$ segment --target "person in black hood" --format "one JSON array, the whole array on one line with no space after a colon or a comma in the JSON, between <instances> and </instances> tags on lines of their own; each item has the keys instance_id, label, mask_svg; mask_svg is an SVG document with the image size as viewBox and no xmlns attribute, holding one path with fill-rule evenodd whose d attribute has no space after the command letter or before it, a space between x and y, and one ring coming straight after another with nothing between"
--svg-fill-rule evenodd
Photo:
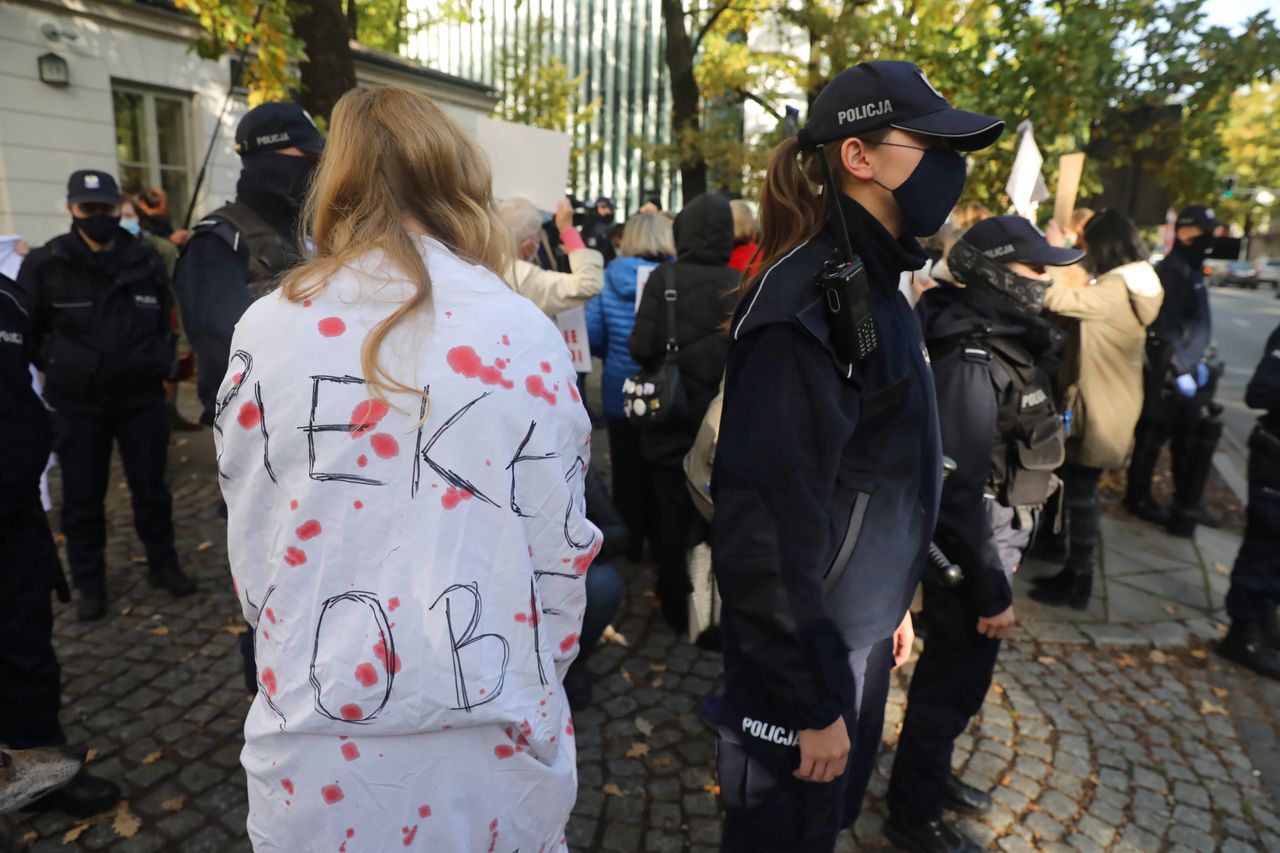
<instances>
[{"instance_id":1,"label":"person in black hood","mask_svg":"<svg viewBox=\"0 0 1280 853\"><path fill-rule=\"evenodd\" d=\"M936 233L963 191L967 167L960 153L991 146L1003 131L1003 121L953 109L911 62L873 60L840 72L814 100L805 128L773 150L760 200L761 272L748 280L732 324L721 421L712 478L712 561L723 602L721 634L725 668L725 697L719 712L718 772L726 816L722 845L725 851L831 851L840 831L857 818L878 753L892 666L906 662L913 639L908 608L924 567L937 513L942 461L933 382L917 317L898 288L902 273L921 268L927 259L914 238Z\"/></svg>"},{"instance_id":2,"label":"person in black hood","mask_svg":"<svg viewBox=\"0 0 1280 853\"><path fill-rule=\"evenodd\" d=\"M674 232L677 260L653 269L642 296L629 343L630 354L642 367L652 367L666 355L669 335L666 300L675 298L675 340L678 346L677 361L688 406L684 417L666 425L646 427L640 438L641 455L652 468L657 517L653 537L654 556L658 570L657 592L664 616L673 629L680 633L688 628L687 596L691 588L687 575L686 550L707 537L705 525L696 514L686 487L682 462L716 393L725 368L728 343L723 327L733 310L740 274L726 267L733 248L733 220L729 201L719 194L703 194L692 199L675 219Z\"/></svg>"},{"instance_id":3,"label":"person in black hood","mask_svg":"<svg viewBox=\"0 0 1280 853\"><path fill-rule=\"evenodd\" d=\"M1019 216L999 216L976 223L950 250L946 265L956 284L925 291L918 306L933 367L944 453L957 464L943 486L935 543L964 571L961 583L950 587L933 575L925 575L923 620L928 629L923 651L914 671L889 789L887 831L897 844L913 851L977 850L951 838L942 820L944 808L972 814L988 810L991 796L962 782L950 772L954 741L977 713L990 686L1000 644L1015 624L1011 579L1031 542L1040 510L1058 484L1053 472L1065 459L1065 438L1045 365L1055 360L1066 336L1040 316L1050 266L1066 266L1083 259L1082 251L1054 248L1032 223Z\"/></svg>"},{"instance_id":4,"label":"person in black hood","mask_svg":"<svg viewBox=\"0 0 1280 853\"><path fill-rule=\"evenodd\" d=\"M68 205L73 216L72 230L32 252L22 266L17 284L30 315L30 333L45 372L45 398L55 411L56 448L62 472L63 498L62 520L72 578L80 594L76 612L82 621L101 619L106 613L105 568L106 524L104 508L112 444L118 444L131 491L135 528L146 549L150 584L180 596L194 592L195 584L180 570L174 542L171 496L165 478L170 423L163 385L173 363L175 338L170 321L171 296L161 257L119 226L122 196L112 175L87 169L72 174L68 189Z\"/></svg>"},{"instance_id":5,"label":"person in black hood","mask_svg":"<svg viewBox=\"0 0 1280 853\"><path fill-rule=\"evenodd\" d=\"M226 372L234 326L252 301L275 288L284 272L301 259L302 250L297 244L298 216L324 139L306 111L296 104L274 102L260 105L246 113L236 129L236 149L243 163L235 201L204 217L192 230L175 272L174 285L182 315L184 329L197 357L197 391L203 406L202 423L212 424L216 392Z\"/></svg>"}]
</instances>

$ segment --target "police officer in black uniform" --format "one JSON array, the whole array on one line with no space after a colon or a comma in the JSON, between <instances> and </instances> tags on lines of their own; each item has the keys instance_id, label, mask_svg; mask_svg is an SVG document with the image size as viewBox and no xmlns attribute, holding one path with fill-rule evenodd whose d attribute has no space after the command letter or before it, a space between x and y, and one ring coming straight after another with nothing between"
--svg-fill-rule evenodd
<instances>
[{"instance_id":1,"label":"police officer in black uniform","mask_svg":"<svg viewBox=\"0 0 1280 853\"><path fill-rule=\"evenodd\" d=\"M203 406L202 422L212 425L216 392L226 372L233 330L241 315L254 300L277 287L281 276L302 257L297 242L298 216L323 139L309 114L297 104L273 102L260 105L246 113L236 129L236 149L243 163L235 200L206 216L193 229L176 269L174 284L186 334L197 356L197 391Z\"/></svg>"},{"instance_id":2,"label":"police officer in black uniform","mask_svg":"<svg viewBox=\"0 0 1280 853\"><path fill-rule=\"evenodd\" d=\"M965 573L959 585L949 587L928 573L924 580L925 646L914 672L889 790L886 835L902 848L923 853L957 853L978 850L943 821L944 808L978 815L990 807L990 796L960 781L950 772L954 741L980 709L992 679L1000 644L1015 624L1011 579L1032 539L1040 510L1058 484L1053 472L1065 460L1065 438L1045 365L1057 357L1065 335L1039 316L1049 278L1045 267L1071 265L1084 257L1080 250L1054 248L1032 223L1019 216L999 216L976 223L948 254L947 268L960 287L943 286L926 291L919 306L936 382L943 451L958 465L944 483L935 542Z\"/></svg>"},{"instance_id":3,"label":"police officer in black uniform","mask_svg":"<svg viewBox=\"0 0 1280 853\"><path fill-rule=\"evenodd\" d=\"M936 233L963 190L967 169L961 153L992 145L1004 129L999 120L952 109L911 62L875 61L844 70L816 97L805 129L773 151L761 203L763 262L732 319L723 411L712 482L715 505L711 550L723 603L722 634L726 687L719 717L719 781L727 815L721 849L728 851L831 851L838 833L857 818L879 746L891 667L907 659L911 640L908 606L921 575L937 512L941 474L941 451L933 384L918 320L897 286L902 272L922 267L926 258L914 237Z\"/></svg>"},{"instance_id":4,"label":"police officer in black uniform","mask_svg":"<svg viewBox=\"0 0 1280 853\"><path fill-rule=\"evenodd\" d=\"M54 542L40 498L40 478L53 445L51 416L32 386L29 367L36 355L28 326L29 317L12 280L0 275L0 685L0 742L16 750L67 744L58 717L60 705L60 670L52 644L53 618L50 595L55 588L64 601L69 599ZM121 795L117 785L81 772L65 786L41 799L36 807L57 808L85 817L113 807Z\"/></svg>"},{"instance_id":5,"label":"police officer in black uniform","mask_svg":"<svg viewBox=\"0 0 1280 853\"><path fill-rule=\"evenodd\" d=\"M105 172L81 170L70 176L67 206L73 217L71 230L32 252L21 267L17 284L30 315L30 333L45 370L45 398L56 412L56 448L62 471L63 495L62 521L72 578L79 592L77 615L83 621L101 619L106 613L105 561L106 527L104 508L112 444L118 444L131 493L135 528L146 549L149 584L178 596L194 593L196 585L180 570L174 540L171 497L165 476L170 425L163 385L173 363L175 338L170 321L171 300L163 262L157 254L119 226L121 198L115 179Z\"/></svg>"},{"instance_id":6,"label":"police officer in black uniform","mask_svg":"<svg viewBox=\"0 0 1280 853\"><path fill-rule=\"evenodd\" d=\"M1135 515L1158 524L1169 524L1173 517L1216 528L1221 524L1200 507L1200 494L1191 494L1189 468L1195 447L1197 428L1202 418L1203 396L1200 392L1210 381L1210 370L1204 359L1212 331L1208 289L1203 276L1203 260L1212 248L1217 221L1212 210L1199 204L1186 207L1177 217L1174 247L1156 267L1165 295L1159 315L1150 328L1147 351L1147 397L1137 431L1135 447L1129 468L1125 505ZM1164 443L1170 443L1175 494L1174 505L1167 511L1152 498L1149 487Z\"/></svg>"},{"instance_id":7,"label":"police officer in black uniform","mask_svg":"<svg viewBox=\"0 0 1280 853\"><path fill-rule=\"evenodd\" d=\"M1277 623L1277 608L1280 604L1280 326L1268 339L1264 354L1246 390L1245 402L1251 408L1265 410L1250 437L1248 470L1249 486L1246 532L1233 569L1226 605L1232 626L1217 648L1221 655L1272 678L1280 678L1280 627Z\"/></svg>"}]
</instances>

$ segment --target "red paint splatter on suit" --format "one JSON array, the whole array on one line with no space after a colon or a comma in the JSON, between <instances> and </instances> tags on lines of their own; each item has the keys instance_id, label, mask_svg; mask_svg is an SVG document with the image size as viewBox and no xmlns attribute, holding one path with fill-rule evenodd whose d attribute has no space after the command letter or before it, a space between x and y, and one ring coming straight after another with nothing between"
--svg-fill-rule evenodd
<instances>
[{"instance_id":1,"label":"red paint splatter on suit","mask_svg":"<svg viewBox=\"0 0 1280 853\"><path fill-rule=\"evenodd\" d=\"M291 546L287 548L284 558L284 562L292 567L296 567L307 562L307 558L305 552L298 548Z\"/></svg>"},{"instance_id":2,"label":"red paint splatter on suit","mask_svg":"<svg viewBox=\"0 0 1280 853\"><path fill-rule=\"evenodd\" d=\"M403 828L402 833L404 837L402 842L405 847L411 846L413 843L419 826L415 825L411 828L407 827Z\"/></svg>"},{"instance_id":3,"label":"red paint splatter on suit","mask_svg":"<svg viewBox=\"0 0 1280 853\"><path fill-rule=\"evenodd\" d=\"M341 745L341 752L345 760L350 761L357 760L360 756L359 751L355 743L348 742Z\"/></svg>"},{"instance_id":4,"label":"red paint splatter on suit","mask_svg":"<svg viewBox=\"0 0 1280 853\"><path fill-rule=\"evenodd\" d=\"M502 345L506 346L510 346L510 341L509 336L504 334L501 339Z\"/></svg>"},{"instance_id":5,"label":"red paint splatter on suit","mask_svg":"<svg viewBox=\"0 0 1280 853\"><path fill-rule=\"evenodd\" d=\"M400 601L398 597L391 597L388 601L388 610L393 613L400 605Z\"/></svg>"},{"instance_id":6,"label":"red paint splatter on suit","mask_svg":"<svg viewBox=\"0 0 1280 853\"><path fill-rule=\"evenodd\" d=\"M265 611L265 615L272 624L276 624L276 617L272 608L268 607Z\"/></svg>"},{"instance_id":7,"label":"red paint splatter on suit","mask_svg":"<svg viewBox=\"0 0 1280 853\"><path fill-rule=\"evenodd\" d=\"M379 640L373 647L373 651L376 656L378 661L382 664L385 670L390 670L389 664L391 663L387 647L384 640ZM400 655L398 653L394 655L394 673L398 674L402 668L402 663Z\"/></svg>"},{"instance_id":8,"label":"red paint splatter on suit","mask_svg":"<svg viewBox=\"0 0 1280 853\"><path fill-rule=\"evenodd\" d=\"M395 457L399 452L399 445L395 438L388 434L384 433L377 433L370 438L371 448L376 455L383 459L389 459Z\"/></svg>"},{"instance_id":9,"label":"red paint splatter on suit","mask_svg":"<svg viewBox=\"0 0 1280 853\"><path fill-rule=\"evenodd\" d=\"M513 757L515 750L512 746L505 744L501 744L494 747L494 753L498 759L507 759Z\"/></svg>"},{"instance_id":10,"label":"red paint splatter on suit","mask_svg":"<svg viewBox=\"0 0 1280 853\"><path fill-rule=\"evenodd\" d=\"M454 510L463 500L469 500L473 497L473 493L466 489L459 489L450 487L441 497L442 506L447 510Z\"/></svg>"},{"instance_id":11,"label":"red paint splatter on suit","mask_svg":"<svg viewBox=\"0 0 1280 853\"><path fill-rule=\"evenodd\" d=\"M342 319L337 317L329 317L321 320L317 323L317 327L321 335L328 337L336 337L342 335L346 330L346 325Z\"/></svg>"},{"instance_id":12,"label":"red paint splatter on suit","mask_svg":"<svg viewBox=\"0 0 1280 853\"><path fill-rule=\"evenodd\" d=\"M326 804L334 804L341 801L344 797L343 791L338 783L326 785L321 788L322 798Z\"/></svg>"},{"instance_id":13,"label":"red paint splatter on suit","mask_svg":"<svg viewBox=\"0 0 1280 853\"><path fill-rule=\"evenodd\" d=\"M259 407L255 401L247 401L241 405L236 419L240 426L248 431L258 427L261 421L261 412Z\"/></svg>"},{"instance_id":14,"label":"red paint splatter on suit","mask_svg":"<svg viewBox=\"0 0 1280 853\"><path fill-rule=\"evenodd\" d=\"M574 736L574 726L571 718L566 728L565 733L570 736Z\"/></svg>"},{"instance_id":15,"label":"red paint splatter on suit","mask_svg":"<svg viewBox=\"0 0 1280 853\"><path fill-rule=\"evenodd\" d=\"M552 372L552 368L549 362L544 361L540 363L540 368L543 373L549 374Z\"/></svg>"},{"instance_id":16,"label":"red paint splatter on suit","mask_svg":"<svg viewBox=\"0 0 1280 853\"><path fill-rule=\"evenodd\" d=\"M353 504L354 509L358 510L362 509L364 505L363 505L362 501L356 500Z\"/></svg>"},{"instance_id":17,"label":"red paint splatter on suit","mask_svg":"<svg viewBox=\"0 0 1280 853\"><path fill-rule=\"evenodd\" d=\"M303 307L311 307L312 303L312 300L304 300L303 303Z\"/></svg>"},{"instance_id":18,"label":"red paint splatter on suit","mask_svg":"<svg viewBox=\"0 0 1280 853\"><path fill-rule=\"evenodd\" d=\"M281 779L281 784L284 790L291 796L294 794L295 790L293 782L288 778Z\"/></svg>"},{"instance_id":19,"label":"red paint splatter on suit","mask_svg":"<svg viewBox=\"0 0 1280 853\"><path fill-rule=\"evenodd\" d=\"M346 837L349 839L354 837L355 831L353 828L348 828L346 831Z\"/></svg>"},{"instance_id":20,"label":"red paint splatter on suit","mask_svg":"<svg viewBox=\"0 0 1280 853\"><path fill-rule=\"evenodd\" d=\"M535 397L541 398L551 405L555 405L557 399L554 394L548 391L542 378L536 375L532 375L527 378L525 382L525 386L528 393Z\"/></svg>"},{"instance_id":21,"label":"red paint splatter on suit","mask_svg":"<svg viewBox=\"0 0 1280 853\"><path fill-rule=\"evenodd\" d=\"M389 406L386 401L375 399L361 401L353 410L349 422L351 427L350 438L355 439L375 428L378 424L389 412Z\"/></svg>"},{"instance_id":22,"label":"red paint splatter on suit","mask_svg":"<svg viewBox=\"0 0 1280 853\"><path fill-rule=\"evenodd\" d=\"M581 398L579 392L575 386L569 386L569 394L573 402L577 403L581 402Z\"/></svg>"},{"instance_id":23,"label":"red paint splatter on suit","mask_svg":"<svg viewBox=\"0 0 1280 853\"><path fill-rule=\"evenodd\" d=\"M431 816L432 812L430 806L425 803L418 808L418 812L421 818L426 818Z\"/></svg>"},{"instance_id":24,"label":"red paint splatter on suit","mask_svg":"<svg viewBox=\"0 0 1280 853\"><path fill-rule=\"evenodd\" d=\"M376 670L370 663L361 663L354 669L354 677L363 686L368 687L377 683L378 677Z\"/></svg>"},{"instance_id":25,"label":"red paint splatter on suit","mask_svg":"<svg viewBox=\"0 0 1280 853\"><path fill-rule=\"evenodd\" d=\"M350 721L363 719L364 714L359 705L353 703L344 705L340 709L340 714L342 719Z\"/></svg>"},{"instance_id":26,"label":"red paint splatter on suit","mask_svg":"<svg viewBox=\"0 0 1280 853\"><path fill-rule=\"evenodd\" d=\"M447 355L447 362L454 372L469 378L477 379L486 385L497 385L507 389L513 388L514 384L506 379L498 366L486 366L473 348L468 346L459 346L450 350Z\"/></svg>"},{"instance_id":27,"label":"red paint splatter on suit","mask_svg":"<svg viewBox=\"0 0 1280 853\"><path fill-rule=\"evenodd\" d=\"M243 377L243 373L235 373L233 376L233 384L238 386L241 382Z\"/></svg>"},{"instance_id":28,"label":"red paint splatter on suit","mask_svg":"<svg viewBox=\"0 0 1280 853\"><path fill-rule=\"evenodd\" d=\"M310 519L298 527L295 531L296 536L301 540L306 541L314 538L322 533L322 527L318 520L314 519Z\"/></svg>"},{"instance_id":29,"label":"red paint splatter on suit","mask_svg":"<svg viewBox=\"0 0 1280 853\"><path fill-rule=\"evenodd\" d=\"M368 457L362 454L357 459L357 465L362 468L367 466L368 462Z\"/></svg>"},{"instance_id":30,"label":"red paint splatter on suit","mask_svg":"<svg viewBox=\"0 0 1280 853\"><path fill-rule=\"evenodd\" d=\"M299 505L298 501L295 499L290 501L290 507L291 511L296 511Z\"/></svg>"}]
</instances>

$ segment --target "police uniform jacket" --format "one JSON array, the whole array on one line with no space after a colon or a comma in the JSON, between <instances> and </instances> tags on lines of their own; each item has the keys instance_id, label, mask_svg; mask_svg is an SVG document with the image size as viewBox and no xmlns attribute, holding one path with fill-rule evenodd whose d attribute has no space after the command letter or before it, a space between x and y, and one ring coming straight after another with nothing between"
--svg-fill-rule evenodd
<instances>
[{"instance_id":1,"label":"police uniform jacket","mask_svg":"<svg viewBox=\"0 0 1280 853\"><path fill-rule=\"evenodd\" d=\"M722 634L726 672L726 725L743 715L795 730L827 727L856 700L847 651L867 647L891 636L905 614L918 582L937 514L940 486L940 442L933 383L918 320L898 287L900 272L921 267L926 257L912 238L895 239L860 205L843 198L853 249L865 263L880 346L849 373L837 366L829 341L829 327L815 279L838 246L832 224L776 261L744 297L733 320L722 417L713 476L712 560L724 602Z\"/></svg>"},{"instance_id":2,"label":"police uniform jacket","mask_svg":"<svg viewBox=\"0 0 1280 853\"><path fill-rule=\"evenodd\" d=\"M1153 334L1171 347L1170 374L1176 376L1191 373L1203 355L1211 340L1211 319L1208 289L1205 284L1200 260L1190 249L1178 243L1155 268L1165 295L1160 312L1151 328Z\"/></svg>"},{"instance_id":3,"label":"police uniform jacket","mask_svg":"<svg viewBox=\"0 0 1280 853\"><path fill-rule=\"evenodd\" d=\"M1250 408L1267 410L1262 419L1263 426L1273 434L1280 435L1280 327L1276 328L1268 339L1263 357L1256 369L1246 389L1245 402Z\"/></svg>"},{"instance_id":4,"label":"police uniform jacket","mask_svg":"<svg viewBox=\"0 0 1280 853\"><path fill-rule=\"evenodd\" d=\"M16 511L38 496L39 480L52 448L52 434L48 412L33 387L29 367L35 355L28 329L28 314L18 297L13 280L0 275L0 518Z\"/></svg>"},{"instance_id":5,"label":"police uniform jacket","mask_svg":"<svg viewBox=\"0 0 1280 853\"><path fill-rule=\"evenodd\" d=\"M1065 335L1040 319L1022 312L998 295L979 286L964 287L944 286L925 291L919 306L935 378L943 452L958 465L944 483L935 541L949 558L962 567L965 576L960 591L982 616L997 616L1012 604L1012 570L1021 560L1020 548L1010 547L1017 518L1014 508L1002 505L992 488L993 457L1009 444L1009 436L1000 434L999 415L1017 389L1007 366L994 352L996 348L1032 365L1055 352Z\"/></svg>"},{"instance_id":6,"label":"police uniform jacket","mask_svg":"<svg viewBox=\"0 0 1280 853\"><path fill-rule=\"evenodd\" d=\"M30 332L45 370L45 398L59 411L97 411L107 408L131 406L163 399L163 380L169 375L174 356L170 292L163 262L156 252L122 229L117 230L113 249L94 254L77 234L64 234L30 253L19 272L18 285L29 312Z\"/></svg>"}]
</instances>

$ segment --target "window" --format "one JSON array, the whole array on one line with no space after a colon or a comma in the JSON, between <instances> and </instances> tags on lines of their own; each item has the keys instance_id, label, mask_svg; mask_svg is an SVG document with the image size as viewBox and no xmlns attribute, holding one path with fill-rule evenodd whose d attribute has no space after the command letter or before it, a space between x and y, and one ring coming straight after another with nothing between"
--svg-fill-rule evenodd
<instances>
[{"instance_id":1,"label":"window","mask_svg":"<svg viewBox=\"0 0 1280 853\"><path fill-rule=\"evenodd\" d=\"M133 194L153 185L163 187L168 193L171 219L177 225L185 220L192 182L189 138L190 116L190 98L158 92L118 84L112 86L116 133L116 147L122 191Z\"/></svg>"}]
</instances>

